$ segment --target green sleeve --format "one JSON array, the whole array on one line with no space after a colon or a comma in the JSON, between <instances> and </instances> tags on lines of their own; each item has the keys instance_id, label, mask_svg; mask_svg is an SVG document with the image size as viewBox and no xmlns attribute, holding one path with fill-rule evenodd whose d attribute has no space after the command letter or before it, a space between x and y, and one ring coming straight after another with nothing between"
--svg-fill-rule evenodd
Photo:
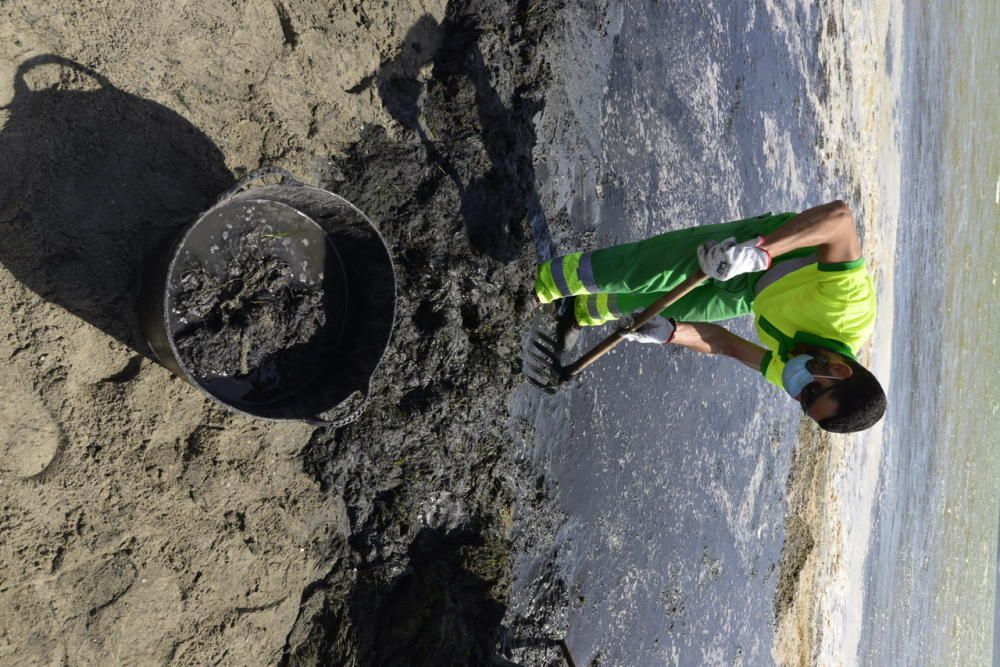
<instances>
[{"instance_id":1,"label":"green sleeve","mask_svg":"<svg viewBox=\"0 0 1000 667\"><path fill-rule=\"evenodd\" d=\"M761 364L761 373L767 381L776 386L783 389L782 378L782 372L785 364L778 358L774 356L772 351L766 352Z\"/></svg>"},{"instance_id":2,"label":"green sleeve","mask_svg":"<svg viewBox=\"0 0 1000 667\"><path fill-rule=\"evenodd\" d=\"M817 269L822 272L837 272L853 270L864 266L864 258L858 258L858 259L846 262L824 263L818 263Z\"/></svg>"}]
</instances>

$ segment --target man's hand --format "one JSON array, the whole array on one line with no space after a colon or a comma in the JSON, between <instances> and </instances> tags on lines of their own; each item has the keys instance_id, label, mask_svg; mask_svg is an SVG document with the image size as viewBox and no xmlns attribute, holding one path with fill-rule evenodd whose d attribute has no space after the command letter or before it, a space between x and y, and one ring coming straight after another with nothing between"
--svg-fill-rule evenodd
<instances>
[{"instance_id":1,"label":"man's hand","mask_svg":"<svg viewBox=\"0 0 1000 667\"><path fill-rule=\"evenodd\" d=\"M720 281L725 281L737 275L765 270L771 265L771 257L766 250L760 247L763 242L763 237L758 237L742 243L736 244L734 236L720 242L708 241L698 247L697 254L700 267L706 275Z\"/></svg>"},{"instance_id":2,"label":"man's hand","mask_svg":"<svg viewBox=\"0 0 1000 667\"><path fill-rule=\"evenodd\" d=\"M643 343L658 344L662 345L670 342L674 335L676 328L676 324L674 320L657 315L637 330L633 332L627 332L623 334L623 338L630 341ZM631 325L631 318L626 318L623 324L623 329Z\"/></svg>"}]
</instances>

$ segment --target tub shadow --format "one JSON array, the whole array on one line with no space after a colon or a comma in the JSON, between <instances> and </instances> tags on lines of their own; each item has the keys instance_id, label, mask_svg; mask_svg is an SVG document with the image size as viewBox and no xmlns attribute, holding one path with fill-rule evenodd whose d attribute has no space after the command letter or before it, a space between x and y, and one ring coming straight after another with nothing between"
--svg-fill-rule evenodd
<instances>
[{"instance_id":1,"label":"tub shadow","mask_svg":"<svg viewBox=\"0 0 1000 667\"><path fill-rule=\"evenodd\" d=\"M143 354L151 356L135 317L141 271L145 258L166 243L209 206L233 181L219 149L196 127L166 106L117 89L102 75L77 62L54 55L41 55L21 62L15 75L13 100L5 107L8 117L0 133L0 262L21 282L45 300L58 305Z\"/></svg>"}]
</instances>

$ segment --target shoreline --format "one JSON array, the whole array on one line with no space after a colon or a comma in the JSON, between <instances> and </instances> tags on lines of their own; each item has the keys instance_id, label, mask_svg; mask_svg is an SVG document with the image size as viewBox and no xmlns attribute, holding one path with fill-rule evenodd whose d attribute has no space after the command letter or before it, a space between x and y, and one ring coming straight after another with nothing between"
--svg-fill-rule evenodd
<instances>
[{"instance_id":1,"label":"shoreline","mask_svg":"<svg viewBox=\"0 0 1000 667\"><path fill-rule=\"evenodd\" d=\"M796 462L805 446L801 467L793 466L787 484L789 537L782 550L781 585L776 596L776 630L773 657L781 665L855 664L863 630L864 569L870 544L881 458L883 422L867 433L849 437L801 431L796 439ZM812 97L812 106L821 122L826 158L836 164L847 163L839 172L861 225L864 257L878 289L879 315L872 341L863 349L860 358L880 379L889 394L891 384L894 248L900 210L901 158L898 133L902 72L903 11L900 2L881 6L867 5L854 12L837 3L829 8L828 25L818 48L826 78L823 95ZM803 549L801 535L808 536L809 549Z\"/></svg>"}]
</instances>

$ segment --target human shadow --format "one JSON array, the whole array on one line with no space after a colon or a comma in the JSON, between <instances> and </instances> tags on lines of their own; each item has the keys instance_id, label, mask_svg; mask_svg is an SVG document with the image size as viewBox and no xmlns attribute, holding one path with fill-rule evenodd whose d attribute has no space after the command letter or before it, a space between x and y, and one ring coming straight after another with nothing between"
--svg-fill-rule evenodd
<instances>
[{"instance_id":1,"label":"human shadow","mask_svg":"<svg viewBox=\"0 0 1000 667\"><path fill-rule=\"evenodd\" d=\"M117 89L102 75L77 62L54 55L41 55L21 62L14 77L14 96L5 109L8 115L0 135L0 262L20 281L44 299L58 305L143 354L151 355L134 316L141 270L146 258L205 210L233 181L219 149L196 127L166 106Z\"/></svg>"},{"instance_id":2,"label":"human shadow","mask_svg":"<svg viewBox=\"0 0 1000 667\"><path fill-rule=\"evenodd\" d=\"M398 576L388 580L362 573L352 591L351 614L354 627L367 629L359 634L359 653L371 657L373 665L406 665L487 664L492 653L490 646L482 642L483 637L492 635L502 616L503 607L491 597L491 585L470 569L462 553L482 545L482 536L461 528L447 530L424 527L416 535L408 550L407 568Z\"/></svg>"},{"instance_id":3,"label":"human shadow","mask_svg":"<svg viewBox=\"0 0 1000 667\"><path fill-rule=\"evenodd\" d=\"M387 112L403 126L417 134L430 159L459 190L461 217L471 246L479 252L505 262L518 258L524 242L527 222L537 251L544 257L552 255L552 243L540 199L536 191L532 152L536 139L532 118L542 104L517 87L506 104L492 83L490 71L479 46L480 31L473 16L451 10L440 23L431 15L423 15L408 31L397 56L383 64L351 91L357 93L374 85ZM484 153L489 166L484 173L463 173L462 159L478 148ZM457 108L465 110L463 116L448 112ZM430 71L436 86L429 88Z\"/></svg>"},{"instance_id":4,"label":"human shadow","mask_svg":"<svg viewBox=\"0 0 1000 667\"><path fill-rule=\"evenodd\" d=\"M289 639L298 634L296 641L287 643L280 665L352 665L372 667L394 667L406 665L485 665L491 663L493 642L504 608L493 596L492 585L474 570L476 557L469 555L484 544L481 536L462 528L448 529L424 527L415 536L404 557L390 562L360 563L353 578L336 569L304 591L300 618L307 609L312 614L300 632L293 628ZM339 592L326 599L321 594L329 588Z\"/></svg>"}]
</instances>

